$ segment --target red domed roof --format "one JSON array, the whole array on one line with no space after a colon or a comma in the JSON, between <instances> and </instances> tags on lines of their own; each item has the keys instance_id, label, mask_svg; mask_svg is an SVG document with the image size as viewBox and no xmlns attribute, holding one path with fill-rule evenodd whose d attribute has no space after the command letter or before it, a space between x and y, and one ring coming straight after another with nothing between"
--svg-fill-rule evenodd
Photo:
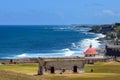
<instances>
[{"instance_id":1,"label":"red domed roof","mask_svg":"<svg viewBox=\"0 0 120 80\"><path fill-rule=\"evenodd\" d=\"M85 54L96 54L96 50L94 48L90 48L86 50Z\"/></svg>"}]
</instances>

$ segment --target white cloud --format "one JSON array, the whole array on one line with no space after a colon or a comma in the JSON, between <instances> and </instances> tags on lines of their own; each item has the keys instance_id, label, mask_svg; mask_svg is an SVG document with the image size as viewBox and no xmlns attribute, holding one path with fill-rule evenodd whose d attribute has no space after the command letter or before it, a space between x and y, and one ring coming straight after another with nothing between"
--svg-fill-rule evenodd
<instances>
[{"instance_id":1,"label":"white cloud","mask_svg":"<svg viewBox=\"0 0 120 80\"><path fill-rule=\"evenodd\" d=\"M116 14L111 10L103 10L102 13L112 15Z\"/></svg>"},{"instance_id":2,"label":"white cloud","mask_svg":"<svg viewBox=\"0 0 120 80\"><path fill-rule=\"evenodd\" d=\"M108 15L115 16L119 16L120 18L120 13L112 11L113 10L103 10L102 13Z\"/></svg>"},{"instance_id":3,"label":"white cloud","mask_svg":"<svg viewBox=\"0 0 120 80\"><path fill-rule=\"evenodd\" d=\"M101 16L108 15L109 16L120 17L120 13L110 10L102 10L101 12L96 14L95 16Z\"/></svg>"}]
</instances>

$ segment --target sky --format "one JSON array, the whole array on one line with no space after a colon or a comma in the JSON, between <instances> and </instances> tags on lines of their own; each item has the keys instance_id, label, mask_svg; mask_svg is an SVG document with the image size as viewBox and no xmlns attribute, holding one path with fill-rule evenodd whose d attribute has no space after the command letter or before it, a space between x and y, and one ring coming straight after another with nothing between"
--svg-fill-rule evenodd
<instances>
[{"instance_id":1,"label":"sky","mask_svg":"<svg viewBox=\"0 0 120 80\"><path fill-rule=\"evenodd\" d=\"M107 24L111 23L120 22L120 0L0 0L0 25L62 25L79 24Z\"/></svg>"}]
</instances>

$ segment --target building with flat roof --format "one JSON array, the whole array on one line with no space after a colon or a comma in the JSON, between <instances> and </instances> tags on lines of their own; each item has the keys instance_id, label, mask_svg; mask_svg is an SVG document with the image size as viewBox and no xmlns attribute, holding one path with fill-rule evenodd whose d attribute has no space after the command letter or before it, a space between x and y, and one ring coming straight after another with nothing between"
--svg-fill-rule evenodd
<instances>
[{"instance_id":1,"label":"building with flat roof","mask_svg":"<svg viewBox=\"0 0 120 80\"><path fill-rule=\"evenodd\" d=\"M55 58L38 58L39 66L38 75L46 74L53 73L51 74L56 73L60 73L58 74L67 73L83 73L84 71L84 63L85 65L84 60L85 62L84 57L57 57Z\"/></svg>"}]
</instances>

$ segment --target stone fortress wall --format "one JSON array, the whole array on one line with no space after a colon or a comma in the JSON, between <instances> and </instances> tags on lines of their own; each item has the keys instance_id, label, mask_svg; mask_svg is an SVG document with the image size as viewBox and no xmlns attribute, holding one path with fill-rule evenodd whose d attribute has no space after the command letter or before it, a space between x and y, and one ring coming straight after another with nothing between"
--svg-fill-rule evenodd
<instances>
[{"instance_id":1,"label":"stone fortress wall","mask_svg":"<svg viewBox=\"0 0 120 80\"><path fill-rule=\"evenodd\" d=\"M67 73L65 72L69 73L67 72L71 73L75 73L73 72L78 73L84 72L84 63L85 65L84 60L85 62L84 58L80 57L71 57L65 58L67 57L62 57L60 58L39 58L38 62L39 60L39 69L38 74L54 73L63 73L61 72Z\"/></svg>"}]
</instances>

